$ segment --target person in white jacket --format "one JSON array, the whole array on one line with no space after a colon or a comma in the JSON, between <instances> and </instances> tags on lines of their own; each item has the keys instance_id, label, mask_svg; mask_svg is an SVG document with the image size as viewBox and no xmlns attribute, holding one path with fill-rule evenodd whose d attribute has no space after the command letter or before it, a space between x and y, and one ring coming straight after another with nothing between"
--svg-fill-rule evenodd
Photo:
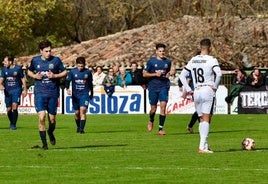
<instances>
[{"instance_id":1,"label":"person in white jacket","mask_svg":"<svg viewBox=\"0 0 268 184\"><path fill-rule=\"evenodd\" d=\"M96 71L93 75L93 85L96 86L102 85L102 83L106 75L103 71L103 68L101 66L97 66L96 69Z\"/></svg>"}]
</instances>

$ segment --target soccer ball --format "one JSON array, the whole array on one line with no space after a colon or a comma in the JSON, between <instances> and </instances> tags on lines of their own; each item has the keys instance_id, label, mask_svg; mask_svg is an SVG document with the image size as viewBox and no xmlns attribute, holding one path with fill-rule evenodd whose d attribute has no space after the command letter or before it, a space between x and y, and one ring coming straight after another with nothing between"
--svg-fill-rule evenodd
<instances>
[{"instance_id":1,"label":"soccer ball","mask_svg":"<svg viewBox=\"0 0 268 184\"><path fill-rule=\"evenodd\" d=\"M255 148L255 141L251 138L244 138L242 142L242 149L245 150L254 150Z\"/></svg>"}]
</instances>

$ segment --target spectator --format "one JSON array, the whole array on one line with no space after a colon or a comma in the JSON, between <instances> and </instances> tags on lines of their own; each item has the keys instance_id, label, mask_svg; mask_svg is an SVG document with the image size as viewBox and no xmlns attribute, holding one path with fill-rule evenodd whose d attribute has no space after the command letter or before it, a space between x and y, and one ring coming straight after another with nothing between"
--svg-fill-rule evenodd
<instances>
[{"instance_id":1,"label":"spectator","mask_svg":"<svg viewBox=\"0 0 268 184\"><path fill-rule=\"evenodd\" d=\"M247 78L247 85L258 88L259 87L263 86L264 84L264 77L260 70L261 69L255 68L254 69Z\"/></svg>"},{"instance_id":2,"label":"spectator","mask_svg":"<svg viewBox=\"0 0 268 184\"><path fill-rule=\"evenodd\" d=\"M117 83L117 77L114 73L114 72L113 68L109 68L108 73L105 77L102 83L104 87L104 89L106 93L110 98L115 91L115 86Z\"/></svg>"},{"instance_id":3,"label":"spectator","mask_svg":"<svg viewBox=\"0 0 268 184\"><path fill-rule=\"evenodd\" d=\"M131 64L131 68L130 72L132 79L132 85L141 85L145 90L146 86L146 81L144 77L143 79L143 76L142 71L137 68L137 64L136 62L132 62Z\"/></svg>"},{"instance_id":4,"label":"spectator","mask_svg":"<svg viewBox=\"0 0 268 184\"><path fill-rule=\"evenodd\" d=\"M177 86L178 85L179 75L177 72L175 67L173 67L175 66L171 67L169 78L171 87L172 86Z\"/></svg>"},{"instance_id":5,"label":"spectator","mask_svg":"<svg viewBox=\"0 0 268 184\"><path fill-rule=\"evenodd\" d=\"M122 67L119 68L119 74L117 76L117 85L118 85L124 88L128 85L131 85L132 83L132 78L130 73L126 71L126 68L122 66Z\"/></svg>"},{"instance_id":6,"label":"spectator","mask_svg":"<svg viewBox=\"0 0 268 184\"><path fill-rule=\"evenodd\" d=\"M266 90L268 90L268 69L265 74L265 80Z\"/></svg>"},{"instance_id":7,"label":"spectator","mask_svg":"<svg viewBox=\"0 0 268 184\"><path fill-rule=\"evenodd\" d=\"M117 77L119 73L119 64L115 64L113 67L114 73Z\"/></svg>"},{"instance_id":8,"label":"spectator","mask_svg":"<svg viewBox=\"0 0 268 184\"><path fill-rule=\"evenodd\" d=\"M102 83L106 75L103 71L103 68L101 66L97 66L96 69L96 71L93 75L93 85L96 86L102 85Z\"/></svg>"},{"instance_id":9,"label":"spectator","mask_svg":"<svg viewBox=\"0 0 268 184\"><path fill-rule=\"evenodd\" d=\"M240 92L246 83L246 72L244 70L238 69L236 71L236 76L235 74L232 80L231 89L229 94L225 99L226 102L228 103L232 103L235 97L239 95Z\"/></svg>"}]
</instances>

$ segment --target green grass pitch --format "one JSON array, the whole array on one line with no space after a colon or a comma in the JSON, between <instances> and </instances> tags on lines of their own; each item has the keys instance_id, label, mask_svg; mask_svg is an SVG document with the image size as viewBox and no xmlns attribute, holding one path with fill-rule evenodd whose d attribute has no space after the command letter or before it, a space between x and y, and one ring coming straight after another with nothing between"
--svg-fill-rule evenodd
<instances>
[{"instance_id":1,"label":"green grass pitch","mask_svg":"<svg viewBox=\"0 0 268 184\"><path fill-rule=\"evenodd\" d=\"M74 121L73 115L57 115L57 128L55 132L57 143L54 147L49 144L49 150L31 149L34 145L41 145L38 132L37 115L19 115L17 130L9 130L6 115L0 115L0 184L13 184L22 183L29 184L36 183L40 184L97 183L123 183L183 183L190 184L199 183L235 184L268 183L268 124L267 115L217 115L213 116L209 137L209 143L215 154L198 154L197 151L199 142L198 125L194 126L195 134L189 134L185 129L191 115L167 115L165 127L166 136L157 136L157 125L152 132L147 132L148 115L115 115L87 115L86 134L77 134ZM242 151L241 142L244 137L252 137L256 143L256 151ZM155 121L158 123L158 114Z\"/></svg>"}]
</instances>

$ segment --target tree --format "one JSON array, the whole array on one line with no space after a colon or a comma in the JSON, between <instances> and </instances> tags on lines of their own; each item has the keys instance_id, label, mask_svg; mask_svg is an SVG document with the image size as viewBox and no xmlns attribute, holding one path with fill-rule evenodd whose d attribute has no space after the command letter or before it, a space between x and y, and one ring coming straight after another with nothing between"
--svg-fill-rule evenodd
<instances>
[{"instance_id":1,"label":"tree","mask_svg":"<svg viewBox=\"0 0 268 184\"><path fill-rule=\"evenodd\" d=\"M7 53L15 55L23 52L27 54L30 52L28 42L33 39L31 26L36 22L37 18L45 15L48 10L52 9L55 5L56 0L48 0L32 1L18 0L14 1L10 0L1 0L0 7L0 12L1 16L0 21L0 51L1 57Z\"/></svg>"},{"instance_id":2,"label":"tree","mask_svg":"<svg viewBox=\"0 0 268 184\"><path fill-rule=\"evenodd\" d=\"M28 55L37 52L37 43L43 39L48 39L52 42L54 47L57 47L74 43L79 43L83 41L92 39L149 24L155 24L161 21L172 20L187 15L210 17L239 16L243 18L250 16L260 17L259 16L267 17L268 0L170 0L166 1L152 0L59 0L0 0L0 57L3 57L6 53L17 55Z\"/></svg>"}]
</instances>

